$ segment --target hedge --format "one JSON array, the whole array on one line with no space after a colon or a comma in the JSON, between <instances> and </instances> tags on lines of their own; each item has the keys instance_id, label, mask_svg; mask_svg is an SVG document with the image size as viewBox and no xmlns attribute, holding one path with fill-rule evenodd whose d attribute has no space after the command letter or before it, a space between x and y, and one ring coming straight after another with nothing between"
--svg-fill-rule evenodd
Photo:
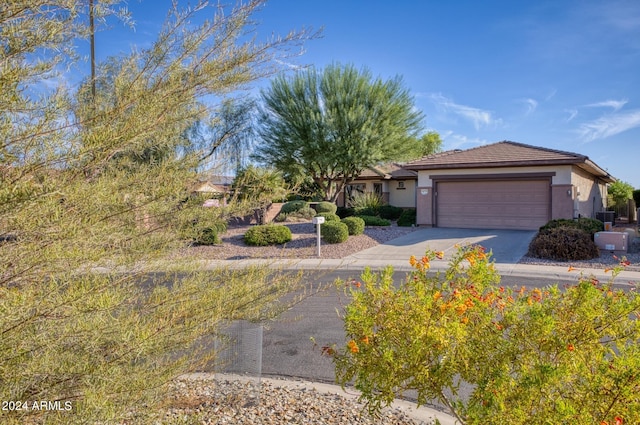
<instances>
[{"instance_id":1,"label":"hedge","mask_svg":"<svg viewBox=\"0 0 640 425\"><path fill-rule=\"evenodd\" d=\"M269 224L267 225L258 225L248 229L244 236L244 240L247 245L258 246L262 246L278 244L282 244L291 241L292 237L291 231L287 226Z\"/></svg>"}]
</instances>

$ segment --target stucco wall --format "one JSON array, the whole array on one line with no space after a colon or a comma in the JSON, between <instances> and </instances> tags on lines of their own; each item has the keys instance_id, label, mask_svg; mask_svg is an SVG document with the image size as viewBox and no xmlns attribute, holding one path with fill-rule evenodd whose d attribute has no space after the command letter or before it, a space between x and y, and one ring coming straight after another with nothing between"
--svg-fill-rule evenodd
<instances>
[{"instance_id":1,"label":"stucco wall","mask_svg":"<svg viewBox=\"0 0 640 425\"><path fill-rule=\"evenodd\" d=\"M389 195L389 204L394 206L406 208L416 208L416 180L392 180L388 181ZM404 182L404 188L402 189L399 184L400 181Z\"/></svg>"},{"instance_id":2,"label":"stucco wall","mask_svg":"<svg viewBox=\"0 0 640 425\"><path fill-rule=\"evenodd\" d=\"M580 216L594 218L596 212L604 211L606 203L606 195L607 193L606 184L590 175L578 167L574 167L572 174L572 181L574 197L574 217Z\"/></svg>"}]
</instances>

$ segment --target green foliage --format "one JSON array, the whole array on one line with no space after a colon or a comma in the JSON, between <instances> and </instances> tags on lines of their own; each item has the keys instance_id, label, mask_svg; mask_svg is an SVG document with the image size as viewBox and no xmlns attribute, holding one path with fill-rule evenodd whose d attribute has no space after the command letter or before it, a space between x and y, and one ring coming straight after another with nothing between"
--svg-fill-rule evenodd
<instances>
[{"instance_id":1,"label":"green foliage","mask_svg":"<svg viewBox=\"0 0 640 425\"><path fill-rule=\"evenodd\" d=\"M360 218L365 222L365 225L370 226L390 226L391 222L389 220L381 218L377 216L361 215L356 216Z\"/></svg>"},{"instance_id":2,"label":"green foliage","mask_svg":"<svg viewBox=\"0 0 640 425\"><path fill-rule=\"evenodd\" d=\"M244 240L247 245L258 246L263 246L281 244L291 241L292 237L291 231L287 226L281 225L258 225L252 227L245 232Z\"/></svg>"},{"instance_id":3,"label":"green foliage","mask_svg":"<svg viewBox=\"0 0 640 425\"><path fill-rule=\"evenodd\" d=\"M351 207L338 207L336 212L340 218L350 217L355 215L355 210Z\"/></svg>"},{"instance_id":4,"label":"green foliage","mask_svg":"<svg viewBox=\"0 0 640 425\"><path fill-rule=\"evenodd\" d=\"M340 217L337 214L333 213L326 212L324 213L319 213L315 216L320 216L325 218L325 222L334 221L340 221Z\"/></svg>"},{"instance_id":5,"label":"green foliage","mask_svg":"<svg viewBox=\"0 0 640 425\"><path fill-rule=\"evenodd\" d=\"M414 209L407 209L409 210L404 210L398 219L397 224L398 226L405 227L410 227L416 224L416 210Z\"/></svg>"},{"instance_id":6,"label":"green foliage","mask_svg":"<svg viewBox=\"0 0 640 425\"><path fill-rule=\"evenodd\" d=\"M346 217L342 219L341 218L341 222L347 225L348 229L349 235L359 235L363 233L365 228L365 223L363 219L359 217Z\"/></svg>"},{"instance_id":7,"label":"green foliage","mask_svg":"<svg viewBox=\"0 0 640 425\"><path fill-rule=\"evenodd\" d=\"M289 217L292 217L306 220L310 220L317 215L317 211L310 207L304 207L300 209L289 214Z\"/></svg>"},{"instance_id":8,"label":"green foliage","mask_svg":"<svg viewBox=\"0 0 640 425\"><path fill-rule=\"evenodd\" d=\"M435 153L440 152L442 147L442 141L439 134L434 131L429 131L419 138L415 138L407 143L405 150L400 157L396 158L397 161L410 161L416 159Z\"/></svg>"},{"instance_id":9,"label":"green foliage","mask_svg":"<svg viewBox=\"0 0 640 425\"><path fill-rule=\"evenodd\" d=\"M381 205L378 210L378 215L382 218L390 220L396 220L400 217L403 212L403 208L390 205Z\"/></svg>"},{"instance_id":10,"label":"green foliage","mask_svg":"<svg viewBox=\"0 0 640 425\"><path fill-rule=\"evenodd\" d=\"M240 200L231 200L227 207L204 209L188 193L205 154L186 134L196 121L216 122L217 101L276 71L274 59L287 57L287 50L307 37L299 32L257 44L244 36L254 30L252 15L262 1L245 2L233 8L203 6L169 11L165 23L148 46L97 63L95 79L88 76L78 84L64 84L78 69L80 40L89 36L86 0L3 1L0 10L0 235L12 235L13 241L0 244L0 378L2 401L72 401L72 411L37 410L0 412L2 424L92 424L153 423L149 417L166 405L166 386L178 376L220 364L212 345L221 328L233 319L264 320L280 312L278 299L297 286L295 279L264 268L199 272L199 265L184 257L178 266L175 253L184 251L200 229L210 228L240 211ZM97 23L99 27L121 8L117 0L94 0Z\"/></svg>"},{"instance_id":11,"label":"green foliage","mask_svg":"<svg viewBox=\"0 0 640 425\"><path fill-rule=\"evenodd\" d=\"M556 286L518 290L499 286L500 277L482 246L469 246L460 249L452 258L446 271L439 273L427 273L432 262L443 253L427 252L422 259L410 258L414 271L399 285L393 280L393 269L389 267L377 275L366 269L359 282L350 282L345 289L352 300L343 313L347 344L340 347L325 346L322 351L332 357L336 368L336 379L341 385L355 384L370 410L375 412L410 390L420 405L436 400L448 408L460 424L561 424L640 423L640 400L638 396L638 370L640 366L640 297L637 292L616 289L612 280L603 284L593 277L581 277L577 283L561 290ZM616 276L622 266L613 271Z\"/></svg>"},{"instance_id":12,"label":"green foliage","mask_svg":"<svg viewBox=\"0 0 640 425\"><path fill-rule=\"evenodd\" d=\"M355 67L334 64L326 67L322 72L312 68L297 73L292 77L281 76L273 80L269 89L262 93L264 110L260 118L260 134L264 142L255 155L260 162L271 164L288 175L311 177L327 201L335 202L345 185L354 179L365 169L378 163L396 159L404 153L408 142L417 136L421 129L423 116L415 107L409 91L403 87L400 77L385 81L375 78L366 70L358 71Z\"/></svg>"},{"instance_id":13,"label":"green foliage","mask_svg":"<svg viewBox=\"0 0 640 425\"><path fill-rule=\"evenodd\" d=\"M561 227L570 227L579 229L589 234L593 240L594 233L604 230L604 224L600 220L588 218L579 218L577 219L559 219L551 220L539 229L539 233L548 233L550 229Z\"/></svg>"},{"instance_id":14,"label":"green foliage","mask_svg":"<svg viewBox=\"0 0 640 425\"><path fill-rule=\"evenodd\" d=\"M323 201L322 202L318 202L315 207L315 210L319 213L331 213L335 214L337 211L338 206L334 203Z\"/></svg>"},{"instance_id":15,"label":"green foliage","mask_svg":"<svg viewBox=\"0 0 640 425\"><path fill-rule=\"evenodd\" d=\"M574 227L553 227L543 232L539 232L530 243L528 255L538 258L558 260L562 261L585 260L599 257L599 250L589 234L582 230Z\"/></svg>"},{"instance_id":16,"label":"green foliage","mask_svg":"<svg viewBox=\"0 0 640 425\"><path fill-rule=\"evenodd\" d=\"M349 230L346 224L339 221L328 221L320 226L321 235L324 241L331 244L340 243L344 242L348 239L349 235Z\"/></svg>"},{"instance_id":17,"label":"green foliage","mask_svg":"<svg viewBox=\"0 0 640 425\"><path fill-rule=\"evenodd\" d=\"M309 204L307 201L299 200L294 200L292 201L287 202L281 207L281 212L287 214L295 212L304 208L310 208Z\"/></svg>"},{"instance_id":18,"label":"green foliage","mask_svg":"<svg viewBox=\"0 0 640 425\"><path fill-rule=\"evenodd\" d=\"M609 205L614 206L621 206L625 205L632 196L634 188L628 183L618 180L609 185L607 189L608 197L609 201Z\"/></svg>"},{"instance_id":19,"label":"green foliage","mask_svg":"<svg viewBox=\"0 0 640 425\"><path fill-rule=\"evenodd\" d=\"M221 240L219 236L220 232L221 233L225 231L220 229L222 228L217 226L215 227L209 227L199 228L193 241L195 245L213 245L220 244ZM225 228L227 226L222 226Z\"/></svg>"},{"instance_id":20,"label":"green foliage","mask_svg":"<svg viewBox=\"0 0 640 425\"><path fill-rule=\"evenodd\" d=\"M354 196L352 198L349 202L351 207L353 207L357 215L378 215L380 209L384 204L382 197L378 194L371 192L367 192L365 193L361 193Z\"/></svg>"}]
</instances>

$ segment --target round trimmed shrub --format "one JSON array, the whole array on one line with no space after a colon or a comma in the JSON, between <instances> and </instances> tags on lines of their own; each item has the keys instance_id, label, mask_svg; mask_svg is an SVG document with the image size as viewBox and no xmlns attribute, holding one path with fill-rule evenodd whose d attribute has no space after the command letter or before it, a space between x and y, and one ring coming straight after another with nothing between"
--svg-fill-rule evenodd
<instances>
[{"instance_id":1,"label":"round trimmed shrub","mask_svg":"<svg viewBox=\"0 0 640 425\"><path fill-rule=\"evenodd\" d=\"M528 255L538 258L565 261L586 260L599 257L600 253L598 248L588 233L580 229L573 227L558 227L550 228L543 232L539 232L530 244Z\"/></svg>"},{"instance_id":2,"label":"round trimmed shrub","mask_svg":"<svg viewBox=\"0 0 640 425\"><path fill-rule=\"evenodd\" d=\"M384 205L379 208L378 213L381 218L392 220L398 220L403 212L403 208L390 205Z\"/></svg>"},{"instance_id":3,"label":"round trimmed shrub","mask_svg":"<svg viewBox=\"0 0 640 425\"><path fill-rule=\"evenodd\" d=\"M386 219L383 219L377 216L363 215L358 215L365 223L365 225L370 226L390 226L390 221Z\"/></svg>"},{"instance_id":4,"label":"round trimmed shrub","mask_svg":"<svg viewBox=\"0 0 640 425\"><path fill-rule=\"evenodd\" d=\"M214 227L207 227L199 230L195 236L193 242L196 245L202 245L206 246L220 244L221 242L218 234L218 230Z\"/></svg>"},{"instance_id":5,"label":"round trimmed shrub","mask_svg":"<svg viewBox=\"0 0 640 425\"><path fill-rule=\"evenodd\" d=\"M323 213L319 213L315 216L320 216L325 218L325 222L334 221L340 221L340 217L336 214L334 213L330 213L327 212Z\"/></svg>"},{"instance_id":6,"label":"round trimmed shrub","mask_svg":"<svg viewBox=\"0 0 640 425\"><path fill-rule=\"evenodd\" d=\"M290 217L304 219L309 220L316 216L317 212L313 208L309 207L304 207L292 213L287 214Z\"/></svg>"},{"instance_id":7,"label":"round trimmed shrub","mask_svg":"<svg viewBox=\"0 0 640 425\"><path fill-rule=\"evenodd\" d=\"M552 229L562 227L569 227L579 229L591 235L592 240L595 233L604 230L604 225L602 221L596 219L586 218L580 218L576 219L559 219L551 220L539 229L539 233L546 233Z\"/></svg>"},{"instance_id":8,"label":"round trimmed shrub","mask_svg":"<svg viewBox=\"0 0 640 425\"><path fill-rule=\"evenodd\" d=\"M400 216L397 221L397 225L403 227L410 227L416 224L416 210L414 209L410 209L408 210L404 210Z\"/></svg>"},{"instance_id":9,"label":"round trimmed shrub","mask_svg":"<svg viewBox=\"0 0 640 425\"><path fill-rule=\"evenodd\" d=\"M307 201L301 200L293 200L295 201L290 201L285 203L281 208L281 212L287 214L301 210L301 209L309 207L309 203Z\"/></svg>"},{"instance_id":10,"label":"round trimmed shrub","mask_svg":"<svg viewBox=\"0 0 640 425\"><path fill-rule=\"evenodd\" d=\"M278 244L282 244L291 241L292 237L291 231L287 226L269 224L267 225L258 225L248 229L244 236L244 240L247 245L258 246L264 246Z\"/></svg>"},{"instance_id":11,"label":"round trimmed shrub","mask_svg":"<svg viewBox=\"0 0 640 425\"><path fill-rule=\"evenodd\" d=\"M339 221L328 221L321 225L321 235L323 239L328 243L332 244L337 243L341 243L347 240L349 236L349 231L347 225Z\"/></svg>"},{"instance_id":12,"label":"round trimmed shrub","mask_svg":"<svg viewBox=\"0 0 640 425\"><path fill-rule=\"evenodd\" d=\"M365 227L365 223L363 219L359 217L345 217L340 221L346 225L347 225L349 235L359 235L363 233Z\"/></svg>"},{"instance_id":13,"label":"round trimmed shrub","mask_svg":"<svg viewBox=\"0 0 640 425\"><path fill-rule=\"evenodd\" d=\"M336 214L338 208L336 204L327 201L323 201L316 204L315 209L318 213L331 213Z\"/></svg>"}]
</instances>

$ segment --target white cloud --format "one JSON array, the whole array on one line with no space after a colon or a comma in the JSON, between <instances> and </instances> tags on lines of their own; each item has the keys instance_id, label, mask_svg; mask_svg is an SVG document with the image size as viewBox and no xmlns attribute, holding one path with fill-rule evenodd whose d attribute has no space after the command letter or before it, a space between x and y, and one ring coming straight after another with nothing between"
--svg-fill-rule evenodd
<instances>
[{"instance_id":1,"label":"white cloud","mask_svg":"<svg viewBox=\"0 0 640 425\"><path fill-rule=\"evenodd\" d=\"M621 109L628 101L627 99L624 99L620 100L608 100L590 104L584 106L589 107L608 107L613 108L614 111L617 111Z\"/></svg>"},{"instance_id":2,"label":"white cloud","mask_svg":"<svg viewBox=\"0 0 640 425\"><path fill-rule=\"evenodd\" d=\"M478 130L483 126L489 126L495 124L497 124L501 121L494 119L491 112L477 108L458 104L441 94L434 93L430 95L431 100L438 106L473 123L475 129Z\"/></svg>"},{"instance_id":3,"label":"white cloud","mask_svg":"<svg viewBox=\"0 0 640 425\"><path fill-rule=\"evenodd\" d=\"M606 138L640 126L640 110L634 110L628 112L603 116L593 121L582 124L578 129L584 142L590 142L594 140Z\"/></svg>"},{"instance_id":4,"label":"white cloud","mask_svg":"<svg viewBox=\"0 0 640 425\"><path fill-rule=\"evenodd\" d=\"M576 109L567 109L563 112L565 112L569 114L569 116L566 120L566 122L569 122L573 120L578 114L578 110Z\"/></svg>"},{"instance_id":5,"label":"white cloud","mask_svg":"<svg viewBox=\"0 0 640 425\"><path fill-rule=\"evenodd\" d=\"M538 103L535 99L529 98L528 98L520 100L526 105L527 109L524 115L528 115L532 113L537 109Z\"/></svg>"},{"instance_id":6,"label":"white cloud","mask_svg":"<svg viewBox=\"0 0 640 425\"><path fill-rule=\"evenodd\" d=\"M295 64L278 59L274 59L274 61L280 65L288 67L288 68L296 71L300 70L305 69L305 67L300 65Z\"/></svg>"}]
</instances>

